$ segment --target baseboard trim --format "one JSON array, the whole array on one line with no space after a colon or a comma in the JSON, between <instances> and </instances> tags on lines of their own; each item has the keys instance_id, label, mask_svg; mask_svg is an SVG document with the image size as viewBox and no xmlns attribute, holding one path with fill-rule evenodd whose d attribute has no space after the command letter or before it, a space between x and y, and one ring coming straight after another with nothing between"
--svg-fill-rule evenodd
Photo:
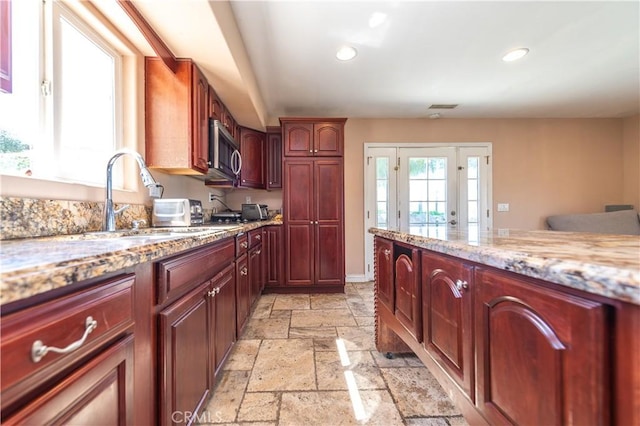
<instances>
[{"instance_id":1,"label":"baseboard trim","mask_svg":"<svg viewBox=\"0 0 640 426\"><path fill-rule=\"evenodd\" d=\"M365 278L367 277L364 275L346 275L346 282L352 282L356 283L365 282L371 281Z\"/></svg>"}]
</instances>

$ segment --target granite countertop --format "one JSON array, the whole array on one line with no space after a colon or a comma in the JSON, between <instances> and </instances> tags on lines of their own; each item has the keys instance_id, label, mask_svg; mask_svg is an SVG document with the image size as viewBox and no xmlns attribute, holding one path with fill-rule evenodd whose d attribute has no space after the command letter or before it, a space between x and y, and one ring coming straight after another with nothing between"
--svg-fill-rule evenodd
<instances>
[{"instance_id":1,"label":"granite countertop","mask_svg":"<svg viewBox=\"0 0 640 426\"><path fill-rule=\"evenodd\" d=\"M410 233L378 228L368 229L371 234L486 265L532 277L614 299L640 305L640 236L560 232L556 231L538 231L504 230L474 234L463 230L440 227L412 228Z\"/></svg>"},{"instance_id":2,"label":"granite countertop","mask_svg":"<svg viewBox=\"0 0 640 426\"><path fill-rule=\"evenodd\" d=\"M0 305L6 304L87 279L93 278L204 245L267 225L281 225L282 221L271 221L252 222L224 228L214 225L184 228L149 228L138 231L117 231L108 236L101 232L93 233L0 241Z\"/></svg>"}]
</instances>

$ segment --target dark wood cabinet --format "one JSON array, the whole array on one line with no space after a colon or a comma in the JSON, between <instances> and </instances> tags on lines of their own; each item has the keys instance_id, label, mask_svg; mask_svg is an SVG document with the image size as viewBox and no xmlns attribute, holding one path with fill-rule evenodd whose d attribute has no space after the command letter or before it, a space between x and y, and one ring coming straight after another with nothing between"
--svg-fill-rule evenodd
<instances>
[{"instance_id":1,"label":"dark wood cabinet","mask_svg":"<svg viewBox=\"0 0 640 426\"><path fill-rule=\"evenodd\" d=\"M189 418L184 415L171 417L173 413L199 413L203 407L212 385L211 381L209 352L212 332L209 328L210 308L207 301L211 283L207 281L170 306L159 313L160 377L160 424L189 424Z\"/></svg>"},{"instance_id":2,"label":"dark wood cabinet","mask_svg":"<svg viewBox=\"0 0 640 426\"><path fill-rule=\"evenodd\" d=\"M208 293L210 306L210 327L213 332L211 352L212 356L209 358L212 363L210 370L210 383L215 383L215 377L220 373L220 369L236 341L236 304L235 300L236 296L236 277L235 264L233 263L228 266L211 280L210 288Z\"/></svg>"},{"instance_id":3,"label":"dark wood cabinet","mask_svg":"<svg viewBox=\"0 0 640 426\"><path fill-rule=\"evenodd\" d=\"M395 270L395 315L398 319L418 342L422 342L422 325L421 306L422 302L420 281L421 277L420 272L420 253L418 249L395 243L394 248Z\"/></svg>"},{"instance_id":4,"label":"dark wood cabinet","mask_svg":"<svg viewBox=\"0 0 640 426\"><path fill-rule=\"evenodd\" d=\"M262 228L249 231L248 235L249 247L248 257L249 269L250 297L250 305L252 306L259 297L262 292L264 285L264 274L263 267L264 263L263 246L263 241L264 237Z\"/></svg>"},{"instance_id":5,"label":"dark wood cabinet","mask_svg":"<svg viewBox=\"0 0 640 426\"><path fill-rule=\"evenodd\" d=\"M251 305L251 288L249 278L249 269L248 256L246 252L245 252L236 259L236 309L237 321L236 325L237 329L237 335L239 336L243 330L250 313Z\"/></svg>"},{"instance_id":6,"label":"dark wood cabinet","mask_svg":"<svg viewBox=\"0 0 640 426\"><path fill-rule=\"evenodd\" d=\"M209 86L207 80L195 64L190 59L178 59L175 75L160 58L148 57L145 60L145 110L146 153L145 160L148 166L172 174L198 175L208 173L208 144Z\"/></svg>"},{"instance_id":7,"label":"dark wood cabinet","mask_svg":"<svg viewBox=\"0 0 640 426\"><path fill-rule=\"evenodd\" d=\"M395 312L395 298L394 275L394 267L393 244L392 242L376 236L374 240L375 246L375 255L376 298L388 308L391 312Z\"/></svg>"},{"instance_id":8,"label":"dark wood cabinet","mask_svg":"<svg viewBox=\"0 0 640 426\"><path fill-rule=\"evenodd\" d=\"M265 186L267 190L278 189L282 189L282 132L280 127L267 127L266 140L267 140L266 149L266 177Z\"/></svg>"},{"instance_id":9,"label":"dark wood cabinet","mask_svg":"<svg viewBox=\"0 0 640 426\"><path fill-rule=\"evenodd\" d=\"M330 119L286 118L280 118L283 136L284 154L285 157L291 157L302 156L307 157L342 156L344 151L344 124L346 120L342 118Z\"/></svg>"},{"instance_id":10,"label":"dark wood cabinet","mask_svg":"<svg viewBox=\"0 0 640 426\"><path fill-rule=\"evenodd\" d=\"M426 349L472 401L475 399L474 382L473 328L472 315L473 266L457 260L428 251L422 251L422 305L423 327L423 344Z\"/></svg>"},{"instance_id":11,"label":"dark wood cabinet","mask_svg":"<svg viewBox=\"0 0 640 426\"><path fill-rule=\"evenodd\" d=\"M208 90L208 112L209 118L222 122L222 113L225 107L221 100L220 100L212 86L209 85Z\"/></svg>"},{"instance_id":12,"label":"dark wood cabinet","mask_svg":"<svg viewBox=\"0 0 640 426\"><path fill-rule=\"evenodd\" d=\"M283 227L281 226L275 225L266 227L265 234L265 240L263 244L265 251L265 262L266 266L265 275L265 287L274 287L281 286L284 282L284 250Z\"/></svg>"},{"instance_id":13,"label":"dark wood cabinet","mask_svg":"<svg viewBox=\"0 0 640 426\"><path fill-rule=\"evenodd\" d=\"M133 419L133 356L134 294L135 274L125 274L99 282L88 288L3 316L0 325L0 362L2 374L1 389L1 416L3 424L43 424L56 421L67 422L71 419L84 419L93 414L99 414L111 419L126 419L129 424ZM62 349L63 353L45 350L38 354L37 346ZM114 399L110 392L118 388L119 398Z\"/></svg>"},{"instance_id":14,"label":"dark wood cabinet","mask_svg":"<svg viewBox=\"0 0 640 426\"><path fill-rule=\"evenodd\" d=\"M602 304L536 285L534 281L479 267L475 272L476 298L476 328L477 378L478 382L477 405L489 422L504 424L606 424L611 421L609 409L611 396L606 390L610 380L607 369L609 348L606 330L606 313Z\"/></svg>"},{"instance_id":15,"label":"dark wood cabinet","mask_svg":"<svg viewBox=\"0 0 640 426\"><path fill-rule=\"evenodd\" d=\"M3 425L14 425L76 424L81 425L94 424L125 425L133 424L134 407L133 402L133 372L134 368L133 337L131 335L101 351L96 356L76 370L49 391L33 399L8 419L3 419Z\"/></svg>"},{"instance_id":16,"label":"dark wood cabinet","mask_svg":"<svg viewBox=\"0 0 640 426\"><path fill-rule=\"evenodd\" d=\"M343 173L343 159L286 159L284 163L285 186L284 193L284 208L286 248L285 272L287 285L302 286L344 286L344 280Z\"/></svg>"},{"instance_id":17,"label":"dark wood cabinet","mask_svg":"<svg viewBox=\"0 0 640 426\"><path fill-rule=\"evenodd\" d=\"M265 133L259 132L245 127L241 127L240 132L240 152L242 156L242 168L240 174L239 186L248 188L265 189L265 173L264 162L266 149L265 138Z\"/></svg>"}]
</instances>

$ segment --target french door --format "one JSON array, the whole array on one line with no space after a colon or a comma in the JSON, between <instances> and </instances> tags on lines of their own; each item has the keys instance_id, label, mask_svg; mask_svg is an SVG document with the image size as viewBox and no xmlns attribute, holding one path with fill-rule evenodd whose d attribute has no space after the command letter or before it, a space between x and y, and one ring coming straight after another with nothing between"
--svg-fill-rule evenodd
<instances>
[{"instance_id":1,"label":"french door","mask_svg":"<svg viewBox=\"0 0 640 426\"><path fill-rule=\"evenodd\" d=\"M431 146L412 144L389 146L375 146L365 145L365 279L373 280L373 237L366 230L372 227L393 229L436 238L445 237L448 232L460 228L465 230L470 240L477 238L478 231L491 229L490 200L490 145Z\"/></svg>"}]
</instances>

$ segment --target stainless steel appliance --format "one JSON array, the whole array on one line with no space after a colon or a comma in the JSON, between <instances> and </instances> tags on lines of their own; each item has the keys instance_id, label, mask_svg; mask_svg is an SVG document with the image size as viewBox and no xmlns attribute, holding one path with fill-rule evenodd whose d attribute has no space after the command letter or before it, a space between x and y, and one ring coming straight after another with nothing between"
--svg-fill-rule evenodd
<instances>
[{"instance_id":1,"label":"stainless steel appliance","mask_svg":"<svg viewBox=\"0 0 640 426\"><path fill-rule=\"evenodd\" d=\"M203 224L203 213L201 201L181 198L176 199L153 199L152 227L194 226Z\"/></svg>"},{"instance_id":2,"label":"stainless steel appliance","mask_svg":"<svg viewBox=\"0 0 640 426\"><path fill-rule=\"evenodd\" d=\"M238 145L231 135L229 134L220 121L211 119L209 121L209 170L208 177L217 177L229 179L237 179L242 167L242 159Z\"/></svg>"},{"instance_id":3,"label":"stainless steel appliance","mask_svg":"<svg viewBox=\"0 0 640 426\"><path fill-rule=\"evenodd\" d=\"M263 220L268 219L268 212L267 205L261 204L242 204L242 211L241 209L242 220L250 221Z\"/></svg>"},{"instance_id":4,"label":"stainless steel appliance","mask_svg":"<svg viewBox=\"0 0 640 426\"><path fill-rule=\"evenodd\" d=\"M234 211L227 211L225 212L219 212L212 214L212 219L210 220L214 223L234 223L242 221L242 216L240 212Z\"/></svg>"}]
</instances>

